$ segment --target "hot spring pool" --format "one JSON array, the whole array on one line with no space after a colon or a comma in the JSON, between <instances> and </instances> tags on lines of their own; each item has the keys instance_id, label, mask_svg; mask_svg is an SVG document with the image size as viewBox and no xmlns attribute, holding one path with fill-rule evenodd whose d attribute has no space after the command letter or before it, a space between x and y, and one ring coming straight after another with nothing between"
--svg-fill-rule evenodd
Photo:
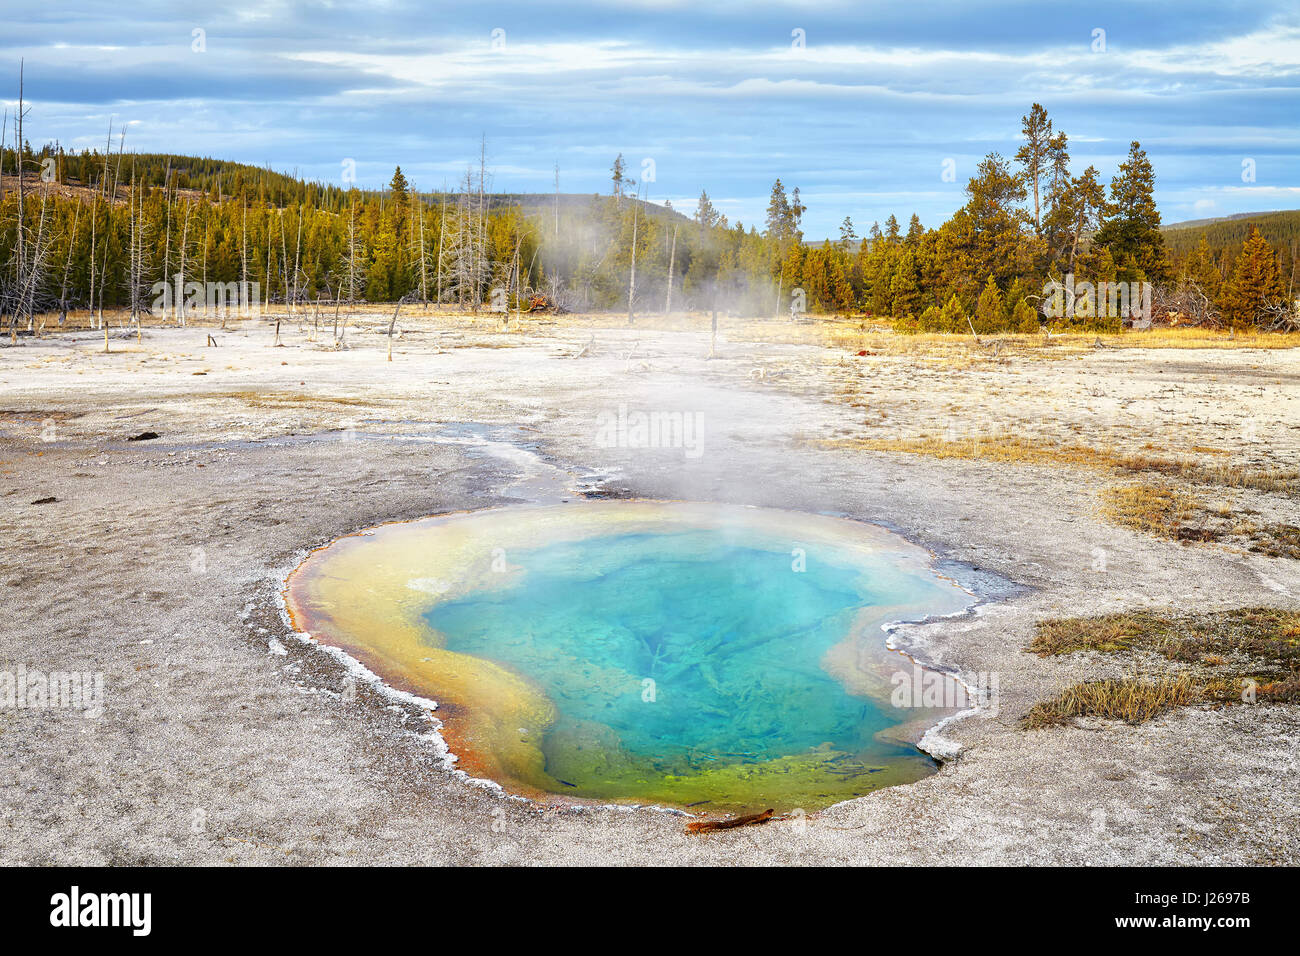
<instances>
[{"instance_id":1,"label":"hot spring pool","mask_svg":"<svg viewBox=\"0 0 1300 956\"><path fill-rule=\"evenodd\" d=\"M286 602L297 628L346 651L394 686L438 701L443 734L463 769L521 793L718 809L815 808L932 773L935 765L913 743L939 713L891 703L897 673L912 674L912 662L885 649L884 622L955 612L971 603L971 595L932 572L926 552L878 527L817 515L711 504L605 501L496 509L382 526L315 551L288 579Z\"/></svg>"}]
</instances>

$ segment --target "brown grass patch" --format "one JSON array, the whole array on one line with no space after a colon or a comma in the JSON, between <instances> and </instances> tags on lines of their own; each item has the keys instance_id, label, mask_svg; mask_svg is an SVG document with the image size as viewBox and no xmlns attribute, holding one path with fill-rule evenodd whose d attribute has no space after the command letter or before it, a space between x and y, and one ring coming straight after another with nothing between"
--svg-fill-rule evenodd
<instances>
[{"instance_id":1,"label":"brown grass patch","mask_svg":"<svg viewBox=\"0 0 1300 956\"><path fill-rule=\"evenodd\" d=\"M1115 523L1164 538L1185 542L1229 541L1236 538L1253 552L1300 561L1300 527L1287 524L1257 524L1246 516L1258 513L1249 510L1235 511L1228 504L1208 505L1200 498L1167 485L1144 484L1106 488L1101 493L1101 513Z\"/></svg>"},{"instance_id":2,"label":"brown grass patch","mask_svg":"<svg viewBox=\"0 0 1300 956\"><path fill-rule=\"evenodd\" d=\"M1250 550L1259 553L1274 557L1284 557L1300 561L1300 527L1284 524L1275 524L1261 527L1252 527L1248 534L1251 541Z\"/></svg>"},{"instance_id":3,"label":"brown grass patch","mask_svg":"<svg viewBox=\"0 0 1300 956\"><path fill-rule=\"evenodd\" d=\"M1250 702L1277 703L1300 703L1300 679L1295 675L1264 677L1240 676L1204 679L1189 672L1155 679L1125 678L1089 681L1073 685L1052 699L1035 703L1020 721L1027 730L1070 724L1079 717L1119 720L1132 724L1139 724L1179 707L1207 704L1227 705Z\"/></svg>"},{"instance_id":4,"label":"brown grass patch","mask_svg":"<svg viewBox=\"0 0 1300 956\"><path fill-rule=\"evenodd\" d=\"M1080 717L1091 717L1140 723L1179 707L1199 702L1203 699L1197 683L1188 674L1154 680L1126 678L1091 681L1073 685L1051 700L1036 703L1022 719L1022 724L1029 729L1068 724Z\"/></svg>"},{"instance_id":5,"label":"brown grass patch","mask_svg":"<svg viewBox=\"0 0 1300 956\"><path fill-rule=\"evenodd\" d=\"M1041 620L1027 651L1046 656L1089 650L1104 653L1143 651L1160 655L1181 668L1176 672L1152 678L1130 677L1083 682L1070 687L1052 699L1035 704L1021 721L1029 729L1070 723L1075 717L1095 717L1139 723L1178 707L1199 704L1231 704L1252 701L1300 703L1300 612L1268 606L1201 614L1148 610L1090 617Z\"/></svg>"},{"instance_id":6,"label":"brown grass patch","mask_svg":"<svg viewBox=\"0 0 1300 956\"><path fill-rule=\"evenodd\" d=\"M385 404L382 400L355 398L321 396L308 393L240 391L211 394L197 396L203 399L230 399L242 402L250 407L273 409L288 409L337 405L355 407L376 406Z\"/></svg>"},{"instance_id":7,"label":"brown grass patch","mask_svg":"<svg viewBox=\"0 0 1300 956\"><path fill-rule=\"evenodd\" d=\"M1188 523L1205 509L1200 499L1165 485L1141 484L1120 486L1104 489L1101 494L1101 513L1117 524L1161 537L1178 540L1207 540L1198 536Z\"/></svg>"},{"instance_id":8,"label":"brown grass patch","mask_svg":"<svg viewBox=\"0 0 1300 956\"><path fill-rule=\"evenodd\" d=\"M1191 613L1168 610L1142 610L1106 615L1041 620L1037 622L1035 635L1026 650L1044 657L1088 650L1109 653L1131 650L1145 650L1157 653L1172 661L1193 662L1212 657L1258 663L1281 668L1300 667L1300 612L1265 606L1235 609L1221 612Z\"/></svg>"},{"instance_id":9,"label":"brown grass patch","mask_svg":"<svg viewBox=\"0 0 1300 956\"><path fill-rule=\"evenodd\" d=\"M1063 444L1011 435L946 439L941 437L824 439L812 442L818 447L909 453L942 459L960 459L1029 464L1061 464L1098 469L1109 469L1138 474L1155 474L1179 478L1196 483L1273 492L1290 492L1300 487L1300 472L1278 469L1249 469L1222 462L1207 463L1159 457L1143 453L1130 453L1075 444Z\"/></svg>"}]
</instances>

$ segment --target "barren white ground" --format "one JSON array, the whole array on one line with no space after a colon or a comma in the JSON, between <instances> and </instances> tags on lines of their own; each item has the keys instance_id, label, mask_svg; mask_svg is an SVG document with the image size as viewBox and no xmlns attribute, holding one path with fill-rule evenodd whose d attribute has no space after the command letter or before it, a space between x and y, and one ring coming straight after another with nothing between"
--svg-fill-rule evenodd
<instances>
[{"instance_id":1,"label":"barren white ground","mask_svg":"<svg viewBox=\"0 0 1300 956\"><path fill-rule=\"evenodd\" d=\"M332 351L289 322L276 349L269 326L251 321L205 345L210 329L146 329L143 345L115 330L108 356L95 332L60 336L0 349L0 504L6 519L0 555L0 668L104 672L105 710L97 720L62 710L0 710L0 861L7 863L1300 863L1300 713L1263 705L1177 712L1136 728L1116 723L1027 733L1017 720L1034 701L1084 677L1122 673L1123 663L1084 654L1044 660L1023 652L1036 619L1159 604L1203 610L1261 604L1300 607L1298 563L1211 545L1179 545L1116 528L1097 515L1097 472L815 448L810 438L1007 433L1129 449L1219 446L1240 464L1300 464L1296 351L1099 349L1053 358L947 359L891 346L860 357L853 348L761 343L733 329L710 361L705 333L619 328L615 322L530 325L528 335L496 332L490 319L409 320L389 364L378 313L348 332L349 349ZM528 500L574 497L582 491L747 503L841 514L894 527L944 560L966 562L1024 587L962 619L905 629L899 643L948 668L999 673L1000 708L945 729L961 753L934 776L795 820L701 837L685 835L682 817L649 811L544 807L473 787L440 768L426 716L363 685L352 700L339 662L286 632L275 604L279 581L303 551L377 522ZM598 415L628 409L702 414L703 453L599 447ZM1300 525L1295 501L1232 491L1228 503Z\"/></svg>"}]
</instances>

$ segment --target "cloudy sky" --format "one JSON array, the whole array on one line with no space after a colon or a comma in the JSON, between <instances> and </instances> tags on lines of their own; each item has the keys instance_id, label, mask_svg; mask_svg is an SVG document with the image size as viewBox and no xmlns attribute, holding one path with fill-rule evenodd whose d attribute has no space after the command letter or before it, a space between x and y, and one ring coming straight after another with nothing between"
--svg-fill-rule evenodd
<instances>
[{"instance_id":1,"label":"cloudy sky","mask_svg":"<svg viewBox=\"0 0 1300 956\"><path fill-rule=\"evenodd\" d=\"M485 138L494 188L503 191L550 191L557 162L563 192L608 191L610 163L621 152L652 198L689 210L703 187L732 220L760 223L773 178L802 188L809 237L833 235L847 213L861 231L892 213L936 225L962 203L962 187L983 154L1015 152L1021 115L1038 100L1070 138L1075 168L1095 163L1108 179L1133 138L1142 141L1157 169L1159 201L1166 221L1300 206L1300 5L1292 1L1245 3L1223 0L1051 2L718 2L573 0L566 3L248 2L217 12L200 3L0 1L0 96L12 108L20 59L25 59L30 141L102 148L109 121L128 124L127 148L216 156L337 182L350 158L361 186L382 186L398 163L421 189L454 184Z\"/></svg>"}]
</instances>

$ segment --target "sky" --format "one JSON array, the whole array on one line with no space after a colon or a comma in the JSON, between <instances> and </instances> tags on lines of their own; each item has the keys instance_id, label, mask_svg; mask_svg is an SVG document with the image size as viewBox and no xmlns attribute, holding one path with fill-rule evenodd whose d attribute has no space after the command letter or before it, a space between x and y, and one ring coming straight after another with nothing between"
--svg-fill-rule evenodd
<instances>
[{"instance_id":1,"label":"sky","mask_svg":"<svg viewBox=\"0 0 1300 956\"><path fill-rule=\"evenodd\" d=\"M936 226L964 203L964 186L986 153L1015 154L1022 115L1037 101L1069 137L1075 172L1093 163L1107 181L1135 138L1147 151L1157 172L1157 199L1165 222L1300 206L1300 3L1219 0L1055 2L684 2L680 0L576 0L566 3L236 2L219 11L200 3L0 1L0 101L13 112L20 59L25 61L28 139L35 144L57 140L69 149L103 148L109 123L127 128L126 149L213 156L342 184L350 168L361 187L382 187L398 164L418 189L452 187L485 143L493 189L512 192L550 192L558 163L562 192L609 192L611 164L620 152L649 199L691 213L702 188L729 219L760 227L774 178L802 190L805 237L836 236L846 214L860 233L891 214Z\"/></svg>"}]
</instances>

